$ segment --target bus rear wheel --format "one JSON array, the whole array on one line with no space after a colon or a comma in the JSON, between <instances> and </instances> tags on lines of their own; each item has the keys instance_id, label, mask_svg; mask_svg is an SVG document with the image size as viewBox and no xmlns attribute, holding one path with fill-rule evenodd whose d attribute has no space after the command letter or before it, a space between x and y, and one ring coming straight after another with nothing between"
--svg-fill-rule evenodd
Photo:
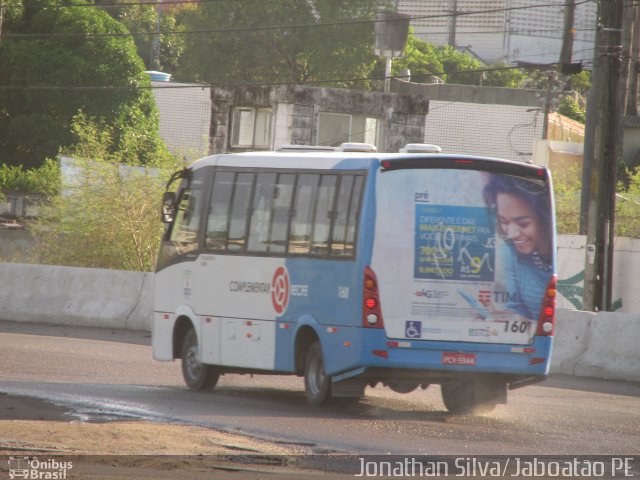
<instances>
[{"instance_id":1,"label":"bus rear wheel","mask_svg":"<svg viewBox=\"0 0 640 480\"><path fill-rule=\"evenodd\" d=\"M389 382L387 385L391 390L397 393L403 394L407 394L412 392L416 390L420 385L416 383L394 382Z\"/></svg>"},{"instance_id":2,"label":"bus rear wheel","mask_svg":"<svg viewBox=\"0 0 640 480\"><path fill-rule=\"evenodd\" d=\"M442 384L441 391L444 404L448 411L454 414L469 415L480 415L492 412L498 403L490 399L479 401L476 399L475 386L474 382L469 380L455 381L456 380Z\"/></svg>"},{"instance_id":3,"label":"bus rear wheel","mask_svg":"<svg viewBox=\"0 0 640 480\"><path fill-rule=\"evenodd\" d=\"M200 356L197 336L194 329L190 329L186 334L183 340L181 352L183 377L187 386L191 389L196 390L203 390L215 388L219 378L219 373L215 367L202 363Z\"/></svg>"},{"instance_id":4,"label":"bus rear wheel","mask_svg":"<svg viewBox=\"0 0 640 480\"><path fill-rule=\"evenodd\" d=\"M320 342L316 342L312 343L307 352L305 362L304 376L305 384L305 391L308 403L313 406L321 406L326 404L331 398L331 378L325 374L323 357Z\"/></svg>"}]
</instances>

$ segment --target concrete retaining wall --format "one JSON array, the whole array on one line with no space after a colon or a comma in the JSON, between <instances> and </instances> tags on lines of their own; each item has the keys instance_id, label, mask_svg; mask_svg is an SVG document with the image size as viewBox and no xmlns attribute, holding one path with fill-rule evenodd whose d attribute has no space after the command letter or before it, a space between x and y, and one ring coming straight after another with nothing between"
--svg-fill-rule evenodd
<instances>
[{"instance_id":1,"label":"concrete retaining wall","mask_svg":"<svg viewBox=\"0 0 640 480\"><path fill-rule=\"evenodd\" d=\"M153 299L153 274L136 272L35 265L0 263L0 320L140 330L151 330ZM595 313L563 309L558 309L551 372L598 378L640 382L640 315L619 313Z\"/></svg>"}]
</instances>

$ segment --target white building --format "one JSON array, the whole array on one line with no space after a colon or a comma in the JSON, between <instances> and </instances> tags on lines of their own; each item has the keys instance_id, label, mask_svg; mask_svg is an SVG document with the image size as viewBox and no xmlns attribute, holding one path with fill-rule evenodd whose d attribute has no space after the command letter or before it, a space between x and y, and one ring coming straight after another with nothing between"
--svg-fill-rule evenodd
<instances>
[{"instance_id":1,"label":"white building","mask_svg":"<svg viewBox=\"0 0 640 480\"><path fill-rule=\"evenodd\" d=\"M486 63L507 62L547 63L558 62L562 43L565 0L548 0L544 2L533 0L395 0L398 12L410 15L414 33L418 38L440 46L449 44L452 38L457 47L467 47ZM587 2L576 6L574 25L575 31L573 53L573 61L592 60L596 21L596 2ZM558 6L538 6L542 3L546 5L553 4ZM458 15L453 15L454 9Z\"/></svg>"},{"instance_id":2,"label":"white building","mask_svg":"<svg viewBox=\"0 0 640 480\"><path fill-rule=\"evenodd\" d=\"M193 160L208 154L209 150L209 131L211 123L211 107L210 88L206 85L185 84L163 81L152 81L153 93L160 116L159 127L160 136L165 142L169 150L178 157Z\"/></svg>"}]
</instances>

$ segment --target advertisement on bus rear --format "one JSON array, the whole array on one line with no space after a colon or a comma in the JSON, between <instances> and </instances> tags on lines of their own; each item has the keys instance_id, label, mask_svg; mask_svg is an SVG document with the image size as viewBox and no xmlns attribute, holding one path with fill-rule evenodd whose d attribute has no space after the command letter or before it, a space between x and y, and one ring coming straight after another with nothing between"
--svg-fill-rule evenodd
<instances>
[{"instance_id":1,"label":"advertisement on bus rear","mask_svg":"<svg viewBox=\"0 0 640 480\"><path fill-rule=\"evenodd\" d=\"M548 186L545 181L470 170L425 169L385 172L378 178L376 233L372 265L379 278L385 327L390 338L528 344L535 333L545 291L554 271L552 204Z\"/></svg>"}]
</instances>

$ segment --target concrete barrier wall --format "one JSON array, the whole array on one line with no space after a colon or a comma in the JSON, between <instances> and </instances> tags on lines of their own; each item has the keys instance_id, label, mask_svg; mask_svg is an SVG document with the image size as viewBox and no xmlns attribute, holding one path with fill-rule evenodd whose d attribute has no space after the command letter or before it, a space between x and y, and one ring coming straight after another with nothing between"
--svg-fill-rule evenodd
<instances>
[{"instance_id":1,"label":"concrete barrier wall","mask_svg":"<svg viewBox=\"0 0 640 480\"><path fill-rule=\"evenodd\" d=\"M552 373L561 373L578 376L629 381L640 381L640 315L611 312L594 313L581 311L559 309L556 321L556 332L551 370Z\"/></svg>"},{"instance_id":2,"label":"concrete barrier wall","mask_svg":"<svg viewBox=\"0 0 640 480\"><path fill-rule=\"evenodd\" d=\"M636 314L640 312L640 297L637 293L640 288L639 278L637 273L640 268L640 239L635 239L623 237L616 237L614 244L614 260L612 282L613 310L617 312ZM581 309L584 286L584 274L586 253L586 236L574 235L558 235L557 263L558 281L558 306L562 308Z\"/></svg>"},{"instance_id":3,"label":"concrete barrier wall","mask_svg":"<svg viewBox=\"0 0 640 480\"><path fill-rule=\"evenodd\" d=\"M35 265L0 263L0 320L151 331L153 301L153 274L136 272ZM587 377L640 382L640 315L607 312L595 313L564 309L558 309L551 372Z\"/></svg>"},{"instance_id":4,"label":"concrete barrier wall","mask_svg":"<svg viewBox=\"0 0 640 480\"><path fill-rule=\"evenodd\" d=\"M0 263L0 319L24 322L39 322L52 324L71 325L138 330L150 330L153 299L153 274L149 273L39 265Z\"/></svg>"}]
</instances>

